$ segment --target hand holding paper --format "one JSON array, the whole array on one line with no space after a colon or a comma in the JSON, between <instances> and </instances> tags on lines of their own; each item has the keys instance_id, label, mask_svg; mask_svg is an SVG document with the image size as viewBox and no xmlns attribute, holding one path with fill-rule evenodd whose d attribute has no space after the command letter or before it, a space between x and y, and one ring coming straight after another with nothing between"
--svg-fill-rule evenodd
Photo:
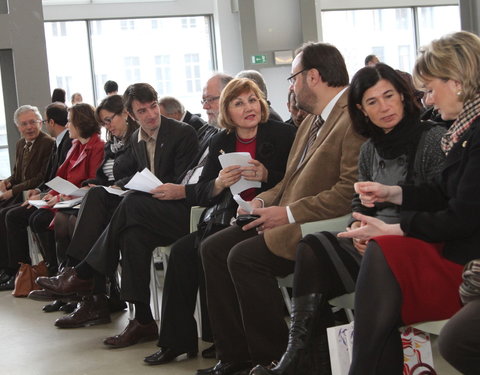
<instances>
[{"instance_id":1,"label":"hand holding paper","mask_svg":"<svg viewBox=\"0 0 480 375\"><path fill-rule=\"evenodd\" d=\"M230 166L238 165L241 167L251 167L251 164L248 162L252 159L250 154L246 152L232 152L234 153L222 154L218 156L222 168L226 168ZM248 181L242 176L239 181L238 181L229 187L233 195L238 194L250 188L257 188L261 186L261 181Z\"/></svg>"},{"instance_id":2,"label":"hand holding paper","mask_svg":"<svg viewBox=\"0 0 480 375\"><path fill-rule=\"evenodd\" d=\"M137 172L132 178L125 186L125 188L144 192L149 193L155 188L160 185L162 185L162 182L148 169L146 168L140 172Z\"/></svg>"},{"instance_id":3,"label":"hand holding paper","mask_svg":"<svg viewBox=\"0 0 480 375\"><path fill-rule=\"evenodd\" d=\"M250 204L250 203L244 200L240 195L236 194L233 197L241 209L250 214L253 212L253 208Z\"/></svg>"}]
</instances>

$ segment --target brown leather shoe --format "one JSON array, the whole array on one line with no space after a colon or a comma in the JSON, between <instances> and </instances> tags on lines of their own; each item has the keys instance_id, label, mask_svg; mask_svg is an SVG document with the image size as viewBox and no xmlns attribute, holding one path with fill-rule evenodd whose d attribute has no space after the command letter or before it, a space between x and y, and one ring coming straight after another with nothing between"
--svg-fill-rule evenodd
<instances>
[{"instance_id":1,"label":"brown leather shoe","mask_svg":"<svg viewBox=\"0 0 480 375\"><path fill-rule=\"evenodd\" d=\"M39 277L36 279L36 283L48 291L61 295L68 295L78 293L84 295L92 294L91 293L93 289L93 279L86 280L80 279L77 275L75 268L66 268L62 273L54 277Z\"/></svg>"},{"instance_id":2,"label":"brown leather shoe","mask_svg":"<svg viewBox=\"0 0 480 375\"><path fill-rule=\"evenodd\" d=\"M55 294L45 290L46 289L42 289L38 290L33 290L29 293L27 298L34 300L41 301L52 301L57 299L58 295Z\"/></svg>"},{"instance_id":3,"label":"brown leather shoe","mask_svg":"<svg viewBox=\"0 0 480 375\"><path fill-rule=\"evenodd\" d=\"M140 324L136 319L134 320L130 320L129 323L122 333L105 339L104 344L112 347L113 348L120 348L130 346L135 344L141 341L152 341L158 339L158 327L155 321L144 325Z\"/></svg>"},{"instance_id":4,"label":"brown leather shoe","mask_svg":"<svg viewBox=\"0 0 480 375\"><path fill-rule=\"evenodd\" d=\"M56 320L55 325L60 328L76 328L101 324L109 323L111 320L106 296L102 294L87 296L83 297L82 301L77 304L77 308L71 313Z\"/></svg>"}]
</instances>

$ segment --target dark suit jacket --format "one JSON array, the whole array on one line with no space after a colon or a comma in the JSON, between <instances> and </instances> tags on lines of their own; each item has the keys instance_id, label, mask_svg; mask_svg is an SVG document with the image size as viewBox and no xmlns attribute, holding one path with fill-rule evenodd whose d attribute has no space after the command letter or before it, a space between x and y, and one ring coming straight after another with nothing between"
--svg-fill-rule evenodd
<instances>
[{"instance_id":1,"label":"dark suit jacket","mask_svg":"<svg viewBox=\"0 0 480 375\"><path fill-rule=\"evenodd\" d=\"M44 183L53 179L56 175L58 169L60 165L64 162L72 144L72 140L69 135L68 129L64 134L64 135L59 145L54 152L52 152L47 169L46 177L43 183L36 188L42 191L47 191L50 189Z\"/></svg>"},{"instance_id":2,"label":"dark suit jacket","mask_svg":"<svg viewBox=\"0 0 480 375\"><path fill-rule=\"evenodd\" d=\"M193 114L188 111L186 111L183 120L181 121L188 124L191 126L197 131L201 128L207 123L202 119L198 116Z\"/></svg>"},{"instance_id":3,"label":"dark suit jacket","mask_svg":"<svg viewBox=\"0 0 480 375\"><path fill-rule=\"evenodd\" d=\"M161 116L161 125L157 137L154 161L155 169L155 175L164 183L175 183L187 168L195 156L198 151L198 142L196 132L191 126L179 121ZM139 127L131 136L131 155L135 162L137 171L141 171L145 168L150 168L147 153L145 141L138 142L138 134L141 129ZM126 184L133 175L122 180L121 183Z\"/></svg>"},{"instance_id":4,"label":"dark suit jacket","mask_svg":"<svg viewBox=\"0 0 480 375\"><path fill-rule=\"evenodd\" d=\"M104 152L104 141L100 139L99 134L93 134L83 148L74 164L70 166L70 159L79 152L82 144L76 139L72 141L72 145L63 164L58 168L57 175L67 180L77 186L81 186L81 184L84 180L92 178L95 176L97 169L103 160Z\"/></svg>"},{"instance_id":5,"label":"dark suit jacket","mask_svg":"<svg viewBox=\"0 0 480 375\"><path fill-rule=\"evenodd\" d=\"M446 258L460 264L464 264L473 259L480 258L480 131L480 121L478 117L473 123L470 128L453 147L447 156L440 182L434 185L402 186L403 198L401 217L401 228L407 235L431 242L445 242L443 254Z\"/></svg>"},{"instance_id":6,"label":"dark suit jacket","mask_svg":"<svg viewBox=\"0 0 480 375\"><path fill-rule=\"evenodd\" d=\"M257 134L256 143L256 160L260 161L268 171L268 181L262 184L258 191L259 192L266 190L272 187L282 179L285 171L288 155L294 139L296 129L283 123L274 121L268 121L265 123L259 124ZM222 131L214 136L211 141L209 148L209 153L207 161L196 187L199 201L198 204L202 206L211 206L218 202L222 199L224 192L215 197L210 197L214 182L222 168L218 158L222 151L226 153L235 152L236 137L234 132L229 133Z\"/></svg>"},{"instance_id":7,"label":"dark suit jacket","mask_svg":"<svg viewBox=\"0 0 480 375\"><path fill-rule=\"evenodd\" d=\"M21 138L16 145L16 160L12 175L4 181L10 182L13 195L14 196L26 190L36 188L45 178L47 165L55 142L53 138L41 131L33 144L30 153L31 157L27 160L23 160L24 149L26 142L24 138Z\"/></svg>"}]
</instances>

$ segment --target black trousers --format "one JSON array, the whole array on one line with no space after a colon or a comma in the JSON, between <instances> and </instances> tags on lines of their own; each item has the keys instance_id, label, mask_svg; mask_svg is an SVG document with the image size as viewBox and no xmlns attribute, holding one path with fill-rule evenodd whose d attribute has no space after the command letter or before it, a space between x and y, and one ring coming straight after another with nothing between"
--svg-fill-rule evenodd
<instances>
[{"instance_id":1,"label":"black trousers","mask_svg":"<svg viewBox=\"0 0 480 375\"><path fill-rule=\"evenodd\" d=\"M6 215L5 220L7 232L8 264L10 269L16 269L19 267L18 262L31 263L29 252L29 248L27 228L29 226L39 242L42 254L50 270L51 269L57 269L57 263L55 245L53 239L54 233L48 228L54 216L54 212L47 209L38 209L31 207L17 205L9 210Z\"/></svg>"},{"instance_id":2,"label":"black trousers","mask_svg":"<svg viewBox=\"0 0 480 375\"><path fill-rule=\"evenodd\" d=\"M101 274L109 276L114 273L118 265L120 254L122 259L122 274L121 297L124 301L148 303L150 299L149 283L150 279L150 267L152 252L156 247L170 245L179 238L187 234L189 230L189 207L184 200L176 201L161 201L143 193L133 192L126 195L116 209L109 224L92 247L85 260L91 267Z\"/></svg>"},{"instance_id":3,"label":"black trousers","mask_svg":"<svg viewBox=\"0 0 480 375\"><path fill-rule=\"evenodd\" d=\"M206 301L204 272L200 259L198 250L198 233L194 232L187 235L175 242L171 249L162 295L162 315L158 346L173 349L180 352L189 352L198 350L197 329L197 323L193 315L196 308L197 290L201 291L200 296L202 327L202 339L209 342L213 341Z\"/></svg>"},{"instance_id":4,"label":"black trousers","mask_svg":"<svg viewBox=\"0 0 480 375\"><path fill-rule=\"evenodd\" d=\"M66 251L67 255L81 262L87 255L94 244L108 225L116 209L122 200L122 197L108 193L103 187L92 187L85 196L78 214L73 235Z\"/></svg>"},{"instance_id":5,"label":"black trousers","mask_svg":"<svg viewBox=\"0 0 480 375\"><path fill-rule=\"evenodd\" d=\"M7 213L13 208L19 206L22 198L22 194L18 194L10 199L4 200L0 200L0 269L9 268L9 262L8 249L7 238L6 217Z\"/></svg>"},{"instance_id":6,"label":"black trousers","mask_svg":"<svg viewBox=\"0 0 480 375\"><path fill-rule=\"evenodd\" d=\"M232 226L209 237L201 244L201 254L205 273L208 305L213 333L219 359L225 361L239 361L250 360L255 363L269 364L273 359L279 359L286 349L288 334L288 329L284 317L285 308L277 282L276 277L284 277L294 271L294 262L274 255L266 246L263 235L258 235L254 229L244 233L238 226Z\"/></svg>"}]
</instances>

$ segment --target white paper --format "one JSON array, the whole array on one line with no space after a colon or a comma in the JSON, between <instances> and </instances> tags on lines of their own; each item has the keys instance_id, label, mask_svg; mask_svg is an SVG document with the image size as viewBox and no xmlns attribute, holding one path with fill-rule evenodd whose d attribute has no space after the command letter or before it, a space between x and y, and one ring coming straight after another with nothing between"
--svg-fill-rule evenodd
<instances>
[{"instance_id":1,"label":"white paper","mask_svg":"<svg viewBox=\"0 0 480 375\"><path fill-rule=\"evenodd\" d=\"M124 195L127 191L115 188L104 186L102 186L107 192L111 194L120 196Z\"/></svg>"},{"instance_id":2,"label":"white paper","mask_svg":"<svg viewBox=\"0 0 480 375\"><path fill-rule=\"evenodd\" d=\"M70 182L58 176L46 183L47 186L59 193L62 194L71 196L82 197L88 192L88 189L81 189L76 186Z\"/></svg>"},{"instance_id":3,"label":"white paper","mask_svg":"<svg viewBox=\"0 0 480 375\"><path fill-rule=\"evenodd\" d=\"M46 201L44 200L28 200L28 204L37 208L49 207Z\"/></svg>"},{"instance_id":4,"label":"white paper","mask_svg":"<svg viewBox=\"0 0 480 375\"><path fill-rule=\"evenodd\" d=\"M327 332L329 351L331 365L332 375L347 375L349 370L352 358L353 340L353 322L349 323L349 324L331 327L327 328Z\"/></svg>"},{"instance_id":5,"label":"white paper","mask_svg":"<svg viewBox=\"0 0 480 375\"><path fill-rule=\"evenodd\" d=\"M249 202L245 201L240 195L236 194L233 197L234 199L237 203L242 209L252 215L253 209Z\"/></svg>"},{"instance_id":6,"label":"white paper","mask_svg":"<svg viewBox=\"0 0 480 375\"><path fill-rule=\"evenodd\" d=\"M78 204L82 203L83 197L79 197L69 200L61 201L54 205L54 208L58 209L65 208L72 208Z\"/></svg>"},{"instance_id":7,"label":"white paper","mask_svg":"<svg viewBox=\"0 0 480 375\"><path fill-rule=\"evenodd\" d=\"M253 159L248 152L234 152L232 153L222 154L218 156L220 162L223 169L224 168L234 165L238 165L242 167L247 167L252 165L247 162ZM261 187L261 182L257 181L248 181L242 176L241 179L230 187L232 195L239 194L244 191L250 188L257 188Z\"/></svg>"},{"instance_id":8,"label":"white paper","mask_svg":"<svg viewBox=\"0 0 480 375\"><path fill-rule=\"evenodd\" d=\"M146 168L140 172L137 172L125 186L125 188L144 192L149 193L155 188L160 185L162 185L162 182L148 169Z\"/></svg>"}]
</instances>

